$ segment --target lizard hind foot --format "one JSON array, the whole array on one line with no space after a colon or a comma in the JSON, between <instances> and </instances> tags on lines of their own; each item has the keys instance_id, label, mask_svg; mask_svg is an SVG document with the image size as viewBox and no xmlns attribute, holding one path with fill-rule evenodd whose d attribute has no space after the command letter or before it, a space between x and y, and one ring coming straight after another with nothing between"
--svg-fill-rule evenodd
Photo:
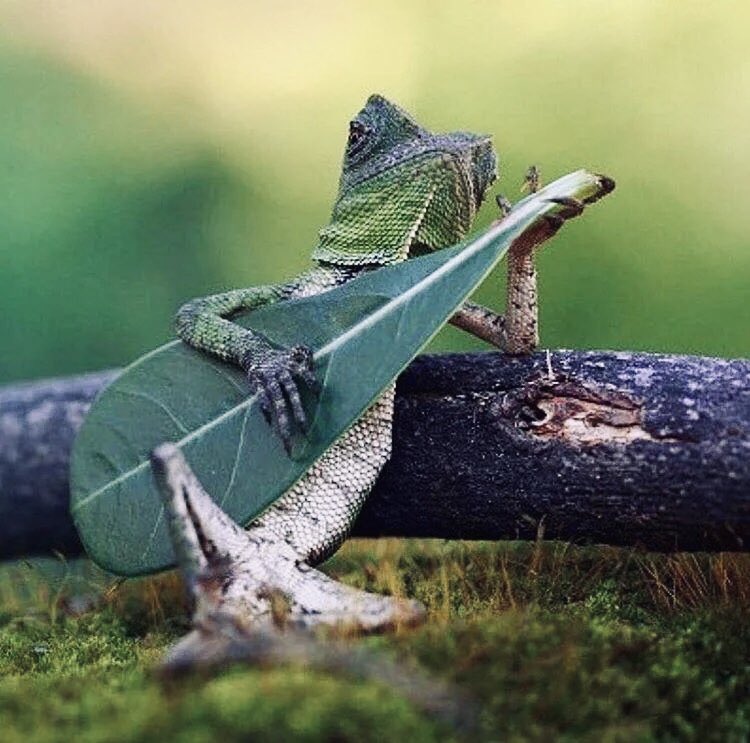
<instances>
[{"instance_id":1,"label":"lizard hind foot","mask_svg":"<svg viewBox=\"0 0 750 743\"><path fill-rule=\"evenodd\" d=\"M425 610L418 602L400 598L373 594L340 583L305 563L295 551L273 531L263 526L255 526L245 532L207 494L177 447L166 443L152 453L152 461L164 502L176 559L195 604L193 620L195 628L213 626L216 617L229 618L240 627L268 627L284 625L301 630L311 630L323 625L354 632L379 632L420 623L425 618Z\"/></svg>"}]
</instances>

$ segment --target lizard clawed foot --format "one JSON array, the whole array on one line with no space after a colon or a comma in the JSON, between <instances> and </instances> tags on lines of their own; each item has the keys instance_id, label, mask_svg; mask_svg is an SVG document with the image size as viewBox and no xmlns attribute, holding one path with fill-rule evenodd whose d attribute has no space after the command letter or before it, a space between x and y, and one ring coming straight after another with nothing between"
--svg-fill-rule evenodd
<instances>
[{"instance_id":1,"label":"lizard clawed foot","mask_svg":"<svg viewBox=\"0 0 750 743\"><path fill-rule=\"evenodd\" d=\"M549 201L560 205L566 208L559 212L559 216L565 220L573 218L580 215L584 210L586 204L578 199L570 197L551 197Z\"/></svg>"},{"instance_id":2,"label":"lizard clawed foot","mask_svg":"<svg viewBox=\"0 0 750 743\"><path fill-rule=\"evenodd\" d=\"M305 383L310 390L316 392L320 391L320 384L313 371L313 353L307 346L296 346L290 349L279 350L267 355L261 360L249 358L242 363L253 393L257 393L263 414L267 422L277 430L288 455L291 451L291 440L296 426L303 434L307 430L308 422L302 403L297 378Z\"/></svg>"},{"instance_id":3,"label":"lizard clawed foot","mask_svg":"<svg viewBox=\"0 0 750 743\"><path fill-rule=\"evenodd\" d=\"M534 253L542 244L560 230L565 222L580 215L586 207L614 189L615 181L605 176L597 176L597 182L588 195L579 199L563 195L555 195L554 184L537 194L537 198L545 199L549 206L536 225L511 245L508 254L508 270L506 312L504 318L503 349L512 354L529 354L537 348L539 341L537 283ZM526 175L525 188L533 193L537 193L542 183L538 168L531 166Z\"/></svg>"},{"instance_id":4,"label":"lizard clawed foot","mask_svg":"<svg viewBox=\"0 0 750 743\"><path fill-rule=\"evenodd\" d=\"M424 609L419 602L364 592L337 582L307 564L277 533L258 524L246 531L233 521L207 494L176 446L165 443L152 453L152 464L164 503L176 559L195 604L193 622L197 628L210 625L214 616L228 617L238 626L248 628L271 627L279 624L277 597L283 596L287 611L285 625L298 630L310 630L323 625L365 632L376 632L400 626L417 624L424 619Z\"/></svg>"}]
</instances>

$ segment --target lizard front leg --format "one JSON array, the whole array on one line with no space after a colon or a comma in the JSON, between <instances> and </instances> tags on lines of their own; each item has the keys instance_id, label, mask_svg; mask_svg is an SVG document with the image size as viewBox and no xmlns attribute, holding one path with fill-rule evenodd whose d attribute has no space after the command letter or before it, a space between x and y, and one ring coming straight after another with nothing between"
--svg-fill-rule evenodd
<instances>
[{"instance_id":1,"label":"lizard front leg","mask_svg":"<svg viewBox=\"0 0 750 743\"><path fill-rule=\"evenodd\" d=\"M299 565L311 566L321 562L336 551L346 537L380 471L390 457L394 390L392 385L313 466L299 482L247 527L251 537L276 546L280 553L293 554ZM241 309L251 309L265 303L318 293L352 278L353 270L329 269L314 270L290 283L277 287L255 288L197 300L187 304L178 312L177 325L181 337L194 346L235 363L251 350L258 363L267 363L275 352L262 337L250 333L227 319Z\"/></svg>"},{"instance_id":2,"label":"lizard front leg","mask_svg":"<svg viewBox=\"0 0 750 743\"><path fill-rule=\"evenodd\" d=\"M449 319L450 323L510 354L519 355L534 353L539 343L538 297L537 272L535 262L535 252L540 244L560 229L564 222L582 213L585 206L582 202L570 198L557 201L563 208L559 213L545 217L541 229L528 241L511 246L507 259L506 310L503 316L481 305L468 302ZM523 186L533 193L541 186L539 171L535 166L530 166ZM498 203L503 213L500 221L506 216L511 207L504 197L498 197Z\"/></svg>"},{"instance_id":3,"label":"lizard front leg","mask_svg":"<svg viewBox=\"0 0 750 743\"><path fill-rule=\"evenodd\" d=\"M312 352L307 347L299 346L289 349L274 348L261 334L247 330L231 321L231 317L240 311L253 309L288 298L298 288L295 283L268 286L252 287L196 299L184 304L175 317L176 331L180 338L193 347L239 366L246 372L250 386L250 392L258 394L262 411L268 422L275 427L287 451L291 449L291 439L295 425L304 432L307 423L297 384L298 378L314 390L318 385L312 370Z\"/></svg>"},{"instance_id":4,"label":"lizard front leg","mask_svg":"<svg viewBox=\"0 0 750 743\"><path fill-rule=\"evenodd\" d=\"M501 315L490 309L472 302L466 302L452 317L448 322L510 354L530 354L537 348L539 341L537 277L533 249L524 248L509 251L508 258L506 312Z\"/></svg>"}]
</instances>

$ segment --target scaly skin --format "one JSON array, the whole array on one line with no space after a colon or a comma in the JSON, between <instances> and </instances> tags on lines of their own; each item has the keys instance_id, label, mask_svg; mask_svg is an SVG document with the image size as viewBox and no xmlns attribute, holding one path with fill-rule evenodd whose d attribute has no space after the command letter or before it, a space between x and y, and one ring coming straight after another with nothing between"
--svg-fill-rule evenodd
<instances>
[{"instance_id":1,"label":"scaly skin","mask_svg":"<svg viewBox=\"0 0 750 743\"><path fill-rule=\"evenodd\" d=\"M266 416L288 448L295 427L304 432L306 422L297 387L301 383L316 388L309 348L277 349L259 334L244 329L230 320L234 314L270 303L323 292L369 270L458 243L466 234L489 186L496 179L496 159L489 137L464 133L434 134L416 124L408 114L379 96L373 96L351 123L338 194L329 224L322 229L313 256L316 267L288 283L237 290L191 301L181 308L176 319L177 333L188 344L245 369L252 392L257 392ZM192 545L193 556L180 559L210 566L218 553L233 566L232 586L242 585L242 613L256 621L270 617L271 603L262 587L272 585L290 598L292 614L308 623L348 620L368 630L419 617L417 605L357 592L336 584L310 567L332 555L346 537L380 471L390 456L394 390L392 386L321 458L302 480L250 525L244 538L218 509L212 509L185 464L171 451L160 460L162 469L174 468L171 481L192 482L191 489L163 487L165 502L183 542ZM521 300L509 303L507 317L468 302L451 322L502 349L515 353L531 352L536 344L536 280L531 253L510 259L509 287ZM219 603L230 602L232 615L238 612L232 590L228 588ZM227 552L229 543L242 546Z\"/></svg>"}]
</instances>

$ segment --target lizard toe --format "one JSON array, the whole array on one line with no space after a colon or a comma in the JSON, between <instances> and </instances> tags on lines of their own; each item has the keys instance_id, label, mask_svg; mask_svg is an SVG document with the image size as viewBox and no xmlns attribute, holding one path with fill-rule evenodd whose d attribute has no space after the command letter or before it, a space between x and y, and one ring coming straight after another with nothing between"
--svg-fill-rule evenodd
<instances>
[{"instance_id":1,"label":"lizard toe","mask_svg":"<svg viewBox=\"0 0 750 743\"><path fill-rule=\"evenodd\" d=\"M549 199L549 201L565 207L558 215L565 219L569 219L577 216L581 214L585 208L585 204L578 199L570 197L554 197Z\"/></svg>"},{"instance_id":2,"label":"lizard toe","mask_svg":"<svg viewBox=\"0 0 750 743\"><path fill-rule=\"evenodd\" d=\"M304 432L307 428L307 417L303 407L299 390L296 382L289 371L285 370L280 373L279 378L287 400L291 409L294 422L296 423L300 430Z\"/></svg>"}]
</instances>

